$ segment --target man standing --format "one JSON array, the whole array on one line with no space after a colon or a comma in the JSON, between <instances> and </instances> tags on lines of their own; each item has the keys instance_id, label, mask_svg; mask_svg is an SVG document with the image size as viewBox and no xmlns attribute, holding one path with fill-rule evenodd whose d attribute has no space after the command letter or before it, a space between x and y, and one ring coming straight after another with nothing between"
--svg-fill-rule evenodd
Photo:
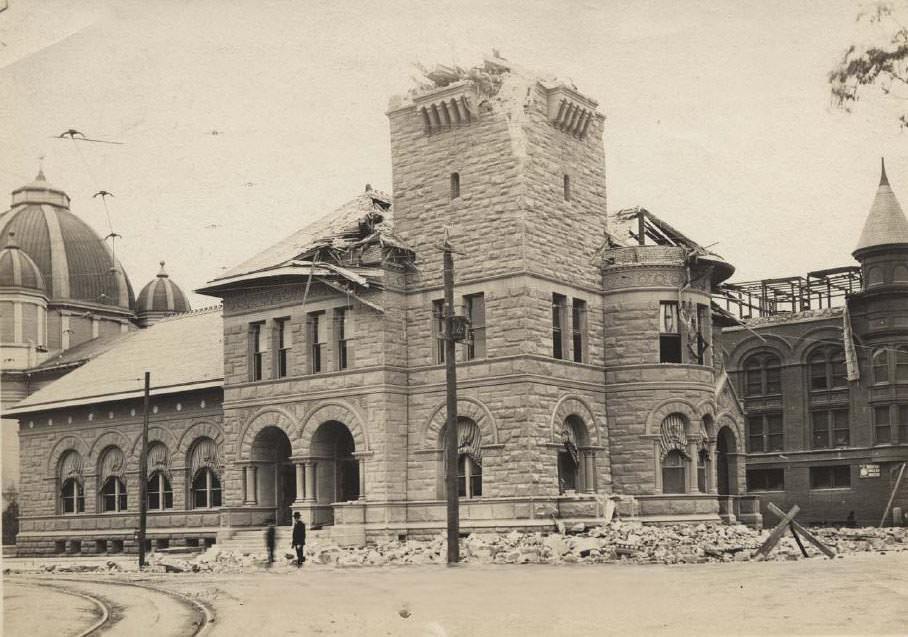
<instances>
[{"instance_id":1,"label":"man standing","mask_svg":"<svg viewBox=\"0 0 908 637\"><path fill-rule=\"evenodd\" d=\"M267 566L270 568L274 561L274 555L276 536L276 532L274 524L274 520L269 520L265 535L267 552L268 554L268 562Z\"/></svg>"},{"instance_id":2,"label":"man standing","mask_svg":"<svg viewBox=\"0 0 908 637\"><path fill-rule=\"evenodd\" d=\"M300 567L305 560L304 553L304 548L306 537L306 530L305 525L301 518L301 514L297 510L294 514L295 523L293 527L292 540L292 547L296 550L297 556L297 566Z\"/></svg>"}]
</instances>

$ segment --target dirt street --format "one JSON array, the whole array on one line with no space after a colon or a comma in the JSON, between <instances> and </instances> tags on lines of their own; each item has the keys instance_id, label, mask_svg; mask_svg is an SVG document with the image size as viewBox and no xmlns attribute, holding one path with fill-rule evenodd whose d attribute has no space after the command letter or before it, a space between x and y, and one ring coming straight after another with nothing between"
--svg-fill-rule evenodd
<instances>
[{"instance_id":1,"label":"dirt street","mask_svg":"<svg viewBox=\"0 0 908 637\"><path fill-rule=\"evenodd\" d=\"M556 566L536 565L469 565L451 569L442 566L342 569L318 568L234 575L162 577L158 582L212 604L218 618L210 635L356 635L453 636L652 634L908 634L908 554L871 554L831 560L667 566L595 565Z\"/></svg>"}]
</instances>

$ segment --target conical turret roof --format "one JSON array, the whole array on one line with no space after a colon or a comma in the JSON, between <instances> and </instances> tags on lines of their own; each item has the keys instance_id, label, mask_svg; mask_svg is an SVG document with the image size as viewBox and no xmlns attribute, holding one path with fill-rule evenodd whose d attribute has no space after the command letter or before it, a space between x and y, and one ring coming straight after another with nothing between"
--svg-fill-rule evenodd
<instances>
[{"instance_id":1,"label":"conical turret roof","mask_svg":"<svg viewBox=\"0 0 908 637\"><path fill-rule=\"evenodd\" d=\"M855 253L873 247L896 244L908 244L908 221L889 183L883 162L880 183L862 232Z\"/></svg>"}]
</instances>

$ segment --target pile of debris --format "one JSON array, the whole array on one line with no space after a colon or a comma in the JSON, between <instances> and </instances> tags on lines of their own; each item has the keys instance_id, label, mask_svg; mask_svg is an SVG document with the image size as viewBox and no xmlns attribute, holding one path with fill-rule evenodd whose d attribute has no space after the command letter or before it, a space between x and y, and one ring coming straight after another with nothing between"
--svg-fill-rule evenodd
<instances>
[{"instance_id":1,"label":"pile of debris","mask_svg":"<svg viewBox=\"0 0 908 637\"><path fill-rule=\"evenodd\" d=\"M577 524L564 534L523 533L515 531L505 534L472 534L461 541L462 562L506 564L540 563L555 564L621 562L644 564L665 564L750 561L770 531L757 532L747 527L713 524L651 526L614 522L608 525L589 528ZM331 543L315 542L306 546L307 566L358 567L397 565L443 564L446 560L446 540L442 534L434 539L425 541L392 541L361 547L341 547ZM908 551L908 528L817 529L813 533L839 555L867 551ZM189 560L152 554L149 562L154 570L173 572L240 572L263 566L266 561L266 553L236 553L213 547ZM794 537L786 536L781 539L767 560L795 560L803 557ZM287 552L278 554L278 567L295 565L295 555ZM820 556L820 551L808 546L809 557Z\"/></svg>"}]
</instances>

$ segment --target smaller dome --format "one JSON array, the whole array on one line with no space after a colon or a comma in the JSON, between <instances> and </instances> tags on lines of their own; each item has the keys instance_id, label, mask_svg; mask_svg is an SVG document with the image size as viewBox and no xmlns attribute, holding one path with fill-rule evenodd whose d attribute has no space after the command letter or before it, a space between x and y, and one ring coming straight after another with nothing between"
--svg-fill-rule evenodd
<instances>
[{"instance_id":1,"label":"smaller dome","mask_svg":"<svg viewBox=\"0 0 908 637\"><path fill-rule=\"evenodd\" d=\"M44 279L39 268L32 258L19 247L14 238L15 233L11 232L7 236L6 244L0 252L0 287L9 287L26 288L41 291L43 294L46 290Z\"/></svg>"},{"instance_id":2,"label":"smaller dome","mask_svg":"<svg viewBox=\"0 0 908 637\"><path fill-rule=\"evenodd\" d=\"M155 279L148 283L141 291L138 298L136 310L138 314L153 313L164 313L171 314L187 312L191 309L184 293L169 277L164 268L166 262L160 261L161 268Z\"/></svg>"}]
</instances>

